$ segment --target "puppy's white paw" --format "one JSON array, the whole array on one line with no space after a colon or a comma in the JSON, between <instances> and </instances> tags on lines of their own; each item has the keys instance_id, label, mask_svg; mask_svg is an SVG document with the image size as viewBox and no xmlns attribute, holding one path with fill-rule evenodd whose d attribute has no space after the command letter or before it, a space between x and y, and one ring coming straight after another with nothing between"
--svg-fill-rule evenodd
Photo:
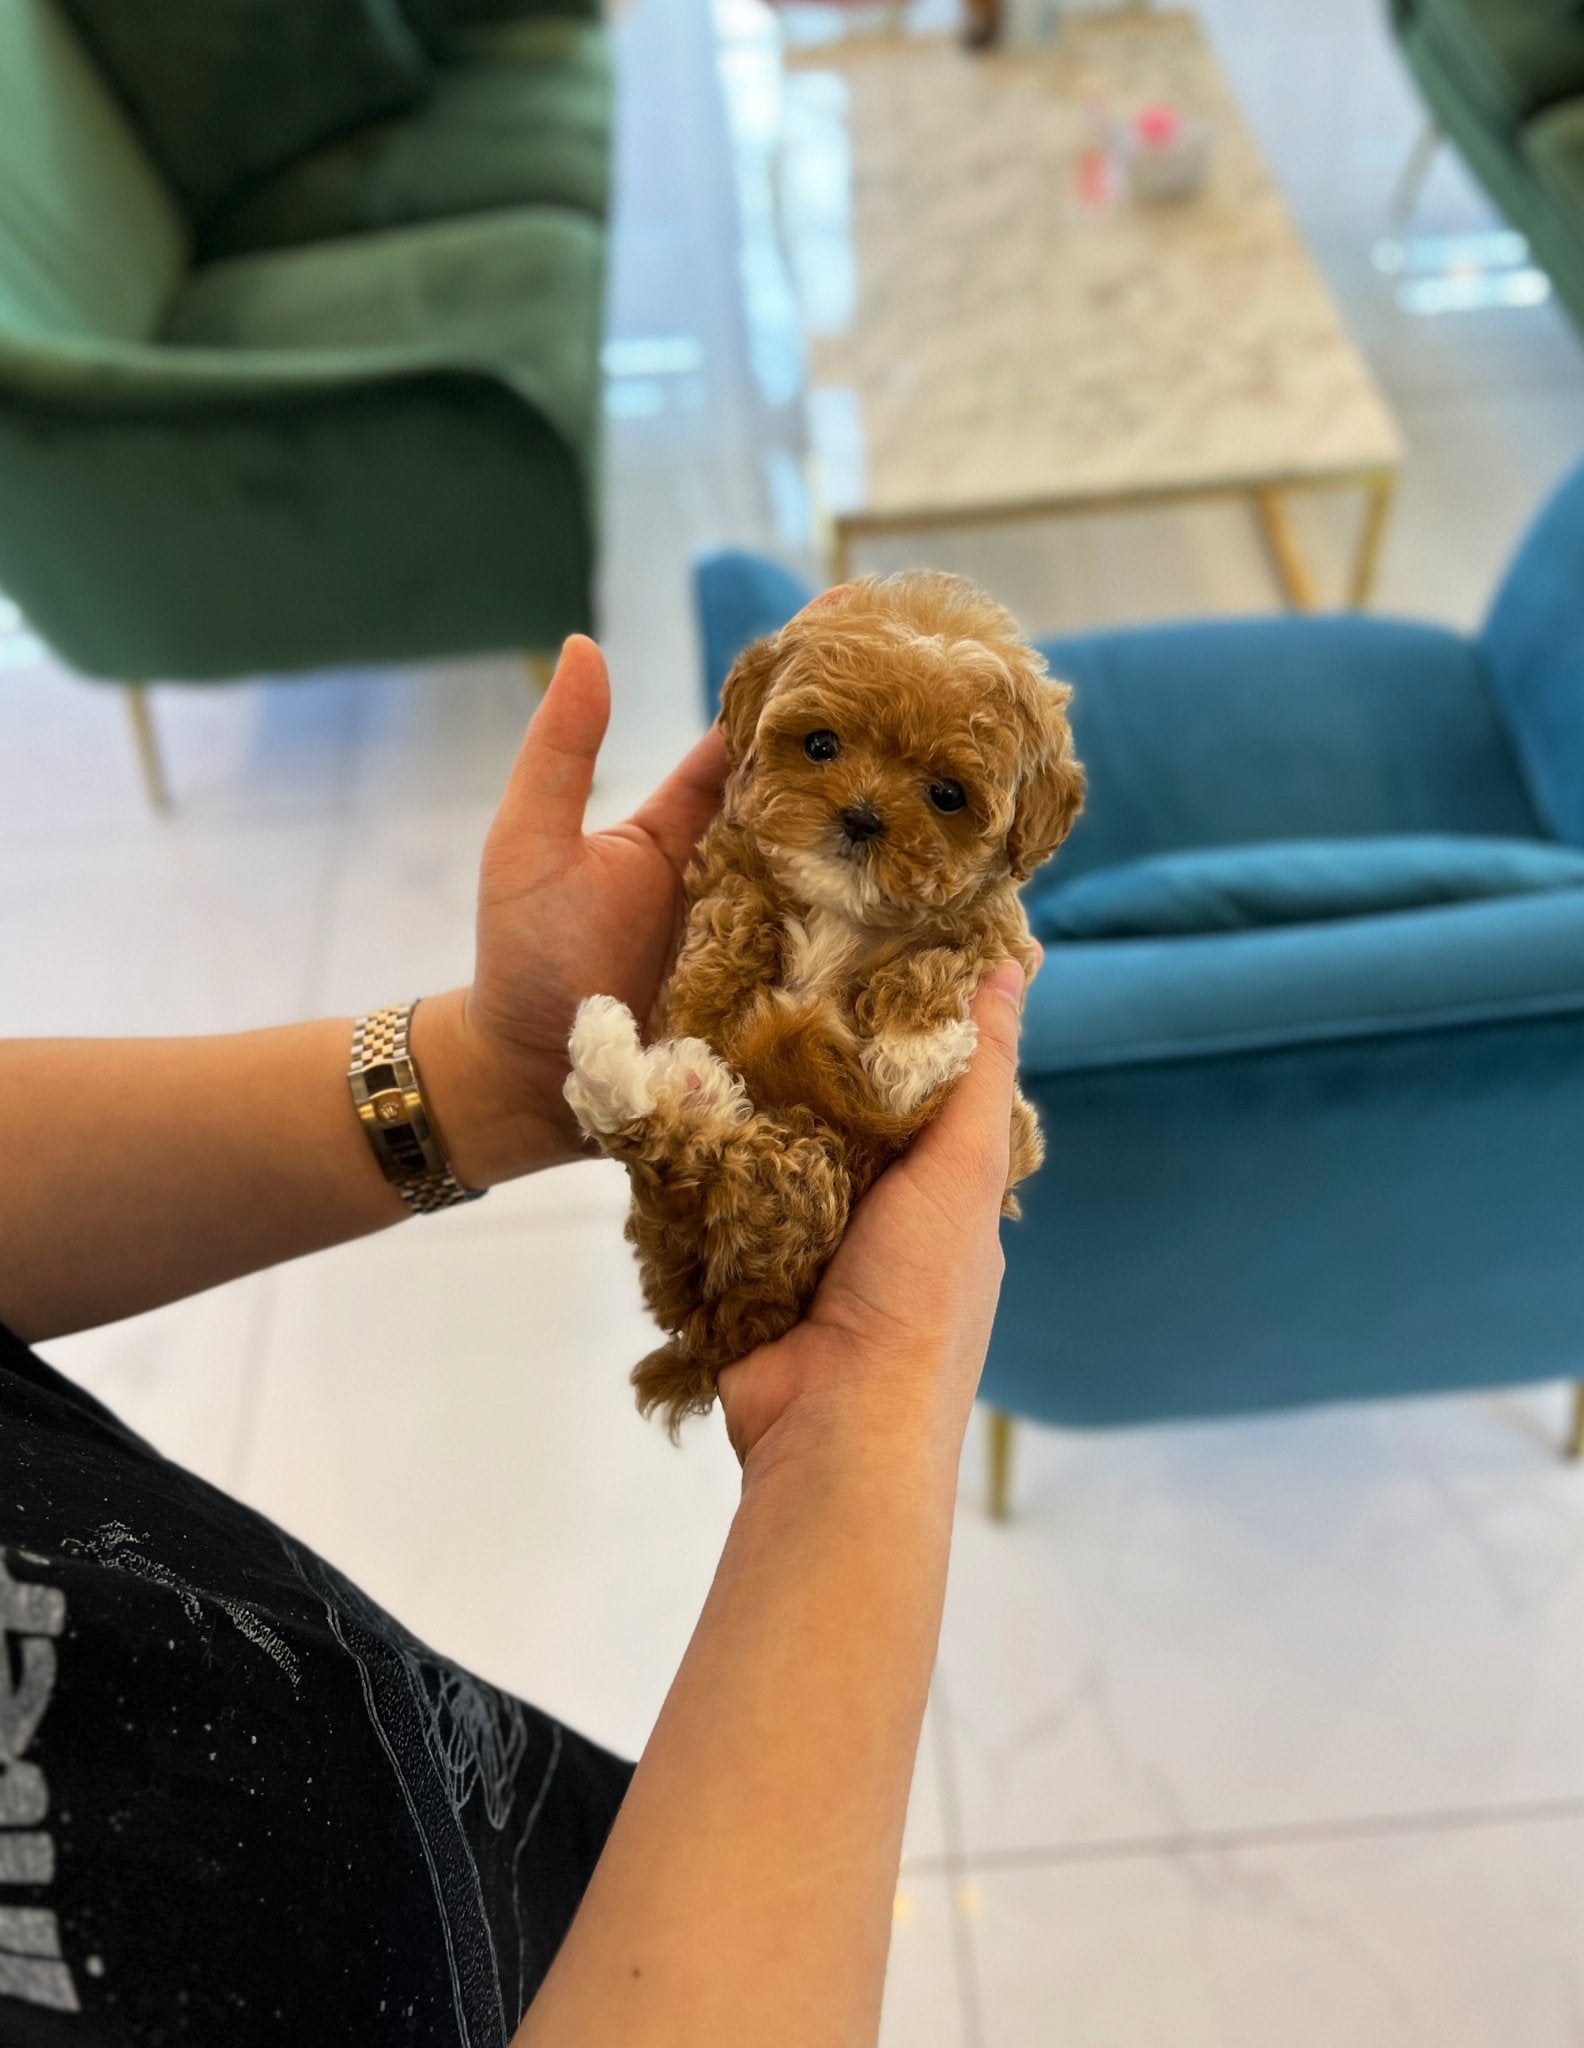
<instances>
[{"instance_id":1,"label":"puppy's white paw","mask_svg":"<svg viewBox=\"0 0 1584 2048\"><path fill-rule=\"evenodd\" d=\"M977 1026L965 1016L930 1030L915 1032L882 1032L864 1046L861 1057L865 1070L884 1108L893 1115L908 1116L946 1084L958 1078L970 1063L977 1041Z\"/></svg>"},{"instance_id":2,"label":"puppy's white paw","mask_svg":"<svg viewBox=\"0 0 1584 2048\"><path fill-rule=\"evenodd\" d=\"M576 1013L568 1047L571 1070L562 1090L583 1131L590 1136L609 1134L650 1114L656 1103L649 1076L648 1056L640 1042L636 1024L628 1008L612 996L596 995L583 1000Z\"/></svg>"},{"instance_id":3,"label":"puppy's white paw","mask_svg":"<svg viewBox=\"0 0 1584 2048\"><path fill-rule=\"evenodd\" d=\"M742 1081L705 1041L693 1037L662 1040L644 1049L632 1013L616 999L598 994L580 1004L569 1040L570 1071L563 1092L586 1135L608 1135L660 1112L668 1122L728 1126L744 1122L752 1112Z\"/></svg>"},{"instance_id":4,"label":"puppy's white paw","mask_svg":"<svg viewBox=\"0 0 1584 2048\"><path fill-rule=\"evenodd\" d=\"M648 1050L650 1082L660 1105L676 1117L702 1123L740 1124L753 1113L742 1080L705 1041L693 1036L659 1041Z\"/></svg>"}]
</instances>

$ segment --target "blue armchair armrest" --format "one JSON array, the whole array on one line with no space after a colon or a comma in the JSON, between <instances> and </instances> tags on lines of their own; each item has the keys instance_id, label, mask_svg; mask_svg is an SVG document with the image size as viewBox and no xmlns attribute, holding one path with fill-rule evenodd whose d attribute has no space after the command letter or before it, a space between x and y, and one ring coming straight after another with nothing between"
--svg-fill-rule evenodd
<instances>
[{"instance_id":1,"label":"blue armchair armrest","mask_svg":"<svg viewBox=\"0 0 1584 2048\"><path fill-rule=\"evenodd\" d=\"M1077 749L1090 778L1087 810L1055 865L1059 878L1147 855L1250 842L1435 831L1531 838L1545 831L1524 788L1478 647L1452 632L1400 622L1340 616L1204 622L1075 636L1040 643L1054 672L1076 685L1073 717Z\"/></svg>"}]
</instances>

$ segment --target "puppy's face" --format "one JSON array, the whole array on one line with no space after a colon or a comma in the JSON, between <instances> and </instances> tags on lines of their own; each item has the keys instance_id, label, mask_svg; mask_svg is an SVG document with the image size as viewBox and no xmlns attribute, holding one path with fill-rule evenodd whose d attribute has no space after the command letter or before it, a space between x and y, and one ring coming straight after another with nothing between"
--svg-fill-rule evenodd
<instances>
[{"instance_id":1,"label":"puppy's face","mask_svg":"<svg viewBox=\"0 0 1584 2048\"><path fill-rule=\"evenodd\" d=\"M775 636L748 649L726 682L721 715L734 770L730 801L793 897L869 925L896 928L968 903L989 883L1025 877L1064 838L1080 807L1083 786L1063 708L1069 692L1052 682L1005 612L960 578L917 574L849 586L810 607Z\"/></svg>"}]
</instances>

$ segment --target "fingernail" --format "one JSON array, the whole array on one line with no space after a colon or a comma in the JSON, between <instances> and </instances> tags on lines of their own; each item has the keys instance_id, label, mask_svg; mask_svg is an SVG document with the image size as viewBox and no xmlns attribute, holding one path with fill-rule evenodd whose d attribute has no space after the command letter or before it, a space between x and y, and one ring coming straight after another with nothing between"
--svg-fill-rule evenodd
<instances>
[{"instance_id":1,"label":"fingernail","mask_svg":"<svg viewBox=\"0 0 1584 2048\"><path fill-rule=\"evenodd\" d=\"M1015 960L1007 959L998 963L989 978L989 985L1014 1001L1020 1000L1025 990L1025 976L1022 968Z\"/></svg>"}]
</instances>

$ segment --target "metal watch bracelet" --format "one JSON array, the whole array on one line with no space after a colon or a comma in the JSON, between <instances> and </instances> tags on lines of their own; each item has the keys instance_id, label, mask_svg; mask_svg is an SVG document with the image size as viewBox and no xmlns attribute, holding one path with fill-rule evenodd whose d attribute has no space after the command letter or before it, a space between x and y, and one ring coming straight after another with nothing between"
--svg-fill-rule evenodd
<instances>
[{"instance_id":1,"label":"metal watch bracelet","mask_svg":"<svg viewBox=\"0 0 1584 2048\"><path fill-rule=\"evenodd\" d=\"M409 1051L409 1025L417 1001L381 1009L358 1019L354 1030L347 1079L353 1103L382 1172L414 1213L423 1214L479 1198L486 1190L464 1188L446 1160L427 1114L418 1075Z\"/></svg>"}]
</instances>

